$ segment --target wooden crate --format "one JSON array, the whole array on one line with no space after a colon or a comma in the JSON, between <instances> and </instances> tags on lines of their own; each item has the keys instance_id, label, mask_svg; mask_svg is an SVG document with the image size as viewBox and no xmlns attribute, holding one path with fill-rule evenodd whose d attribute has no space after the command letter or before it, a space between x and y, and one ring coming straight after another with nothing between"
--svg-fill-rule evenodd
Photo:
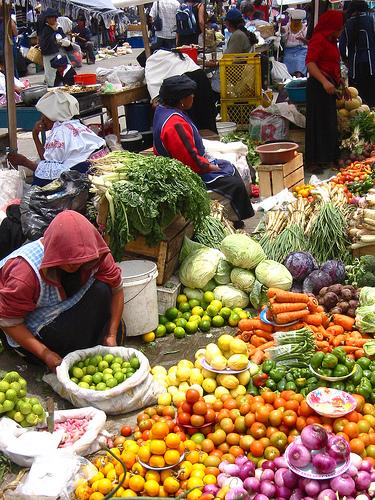
<instances>
[{"instance_id":1,"label":"wooden crate","mask_svg":"<svg viewBox=\"0 0 375 500\"><path fill-rule=\"evenodd\" d=\"M358 258L365 255L371 255L375 256L375 244L370 244L363 247L357 249L353 249L352 252L353 256L356 258Z\"/></svg>"},{"instance_id":2,"label":"wooden crate","mask_svg":"<svg viewBox=\"0 0 375 500\"><path fill-rule=\"evenodd\" d=\"M271 165L260 164L257 169L259 178L260 195L265 198L272 196L287 188L289 189L299 184L304 182L303 154L299 153L290 161L288 163Z\"/></svg>"},{"instance_id":3,"label":"wooden crate","mask_svg":"<svg viewBox=\"0 0 375 500\"><path fill-rule=\"evenodd\" d=\"M150 247L143 236L139 236L135 240L130 242L125 246L122 260L142 259L151 260L157 264L158 272L157 285L163 285L171 277L178 266L178 259L179 255L185 235L191 238L194 232L193 225L185 220L182 216L176 216L170 225L164 229L165 240L161 241L157 246ZM104 198L99 209L98 220L98 224L105 227L108 214L108 202ZM105 238L108 243L108 236Z\"/></svg>"}]
</instances>

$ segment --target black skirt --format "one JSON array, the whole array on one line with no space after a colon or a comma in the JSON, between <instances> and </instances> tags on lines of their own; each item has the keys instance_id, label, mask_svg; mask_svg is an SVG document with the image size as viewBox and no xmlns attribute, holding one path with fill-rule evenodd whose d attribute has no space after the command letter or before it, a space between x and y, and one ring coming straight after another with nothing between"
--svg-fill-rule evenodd
<instances>
[{"instance_id":1,"label":"black skirt","mask_svg":"<svg viewBox=\"0 0 375 500\"><path fill-rule=\"evenodd\" d=\"M355 79L349 78L349 84L357 88L358 92L364 103L371 107L375 107L375 75L370 75L370 68L368 63L357 63L356 68L356 73Z\"/></svg>"},{"instance_id":2,"label":"black skirt","mask_svg":"<svg viewBox=\"0 0 375 500\"><path fill-rule=\"evenodd\" d=\"M336 96L328 94L324 89L322 84L312 77L309 77L307 81L306 123L305 140L305 160L306 166L323 166L337 161L339 156L337 115L336 104Z\"/></svg>"}]
</instances>

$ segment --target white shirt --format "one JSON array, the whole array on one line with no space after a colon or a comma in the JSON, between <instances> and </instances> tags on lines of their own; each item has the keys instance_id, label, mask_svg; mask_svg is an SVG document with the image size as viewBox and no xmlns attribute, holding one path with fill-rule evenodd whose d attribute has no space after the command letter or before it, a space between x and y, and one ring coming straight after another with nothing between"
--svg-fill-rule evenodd
<instances>
[{"instance_id":1,"label":"white shirt","mask_svg":"<svg viewBox=\"0 0 375 500\"><path fill-rule=\"evenodd\" d=\"M176 13L181 4L176 0L160 0L154 2L150 11L150 15L154 20L158 14L162 21L162 31L156 31L156 36L160 38L168 39L172 39L176 38Z\"/></svg>"}]
</instances>

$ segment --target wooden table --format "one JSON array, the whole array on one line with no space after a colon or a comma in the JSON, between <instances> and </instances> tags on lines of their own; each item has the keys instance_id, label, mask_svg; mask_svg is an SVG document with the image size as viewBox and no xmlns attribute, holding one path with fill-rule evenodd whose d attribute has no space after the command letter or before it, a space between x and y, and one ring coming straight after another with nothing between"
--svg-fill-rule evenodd
<instances>
[{"instance_id":1,"label":"wooden table","mask_svg":"<svg viewBox=\"0 0 375 500\"><path fill-rule=\"evenodd\" d=\"M113 129L114 133L120 141L120 129L118 109L119 106L123 106L134 102L149 98L146 84L132 89L127 89L122 91L111 94L101 94L103 106L107 108L108 113L111 115L113 123Z\"/></svg>"}]
</instances>

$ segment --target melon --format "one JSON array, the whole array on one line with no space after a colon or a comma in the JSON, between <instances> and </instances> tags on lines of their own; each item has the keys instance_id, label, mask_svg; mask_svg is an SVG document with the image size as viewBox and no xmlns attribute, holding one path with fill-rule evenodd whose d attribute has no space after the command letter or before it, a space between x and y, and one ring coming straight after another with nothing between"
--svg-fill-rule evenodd
<instances>
[{"instance_id":1,"label":"melon","mask_svg":"<svg viewBox=\"0 0 375 500\"><path fill-rule=\"evenodd\" d=\"M349 92L352 98L354 98L358 96L359 94L358 95L358 90L354 87L348 87L348 89L347 89Z\"/></svg>"},{"instance_id":2,"label":"melon","mask_svg":"<svg viewBox=\"0 0 375 500\"><path fill-rule=\"evenodd\" d=\"M349 113L349 117L352 118L356 115L361 112L360 106L359 108L356 108L350 111Z\"/></svg>"},{"instance_id":3,"label":"melon","mask_svg":"<svg viewBox=\"0 0 375 500\"><path fill-rule=\"evenodd\" d=\"M345 102L345 109L349 111L355 110L361 106L362 102L361 98L358 96L359 97L352 98L352 99Z\"/></svg>"},{"instance_id":4,"label":"melon","mask_svg":"<svg viewBox=\"0 0 375 500\"><path fill-rule=\"evenodd\" d=\"M344 118L348 118L349 116L349 111L347 109L343 108L341 109L339 109L338 112L339 115Z\"/></svg>"},{"instance_id":5,"label":"melon","mask_svg":"<svg viewBox=\"0 0 375 500\"><path fill-rule=\"evenodd\" d=\"M344 108L345 104L345 100L343 98L341 99L336 100L336 107L339 109Z\"/></svg>"}]
</instances>

